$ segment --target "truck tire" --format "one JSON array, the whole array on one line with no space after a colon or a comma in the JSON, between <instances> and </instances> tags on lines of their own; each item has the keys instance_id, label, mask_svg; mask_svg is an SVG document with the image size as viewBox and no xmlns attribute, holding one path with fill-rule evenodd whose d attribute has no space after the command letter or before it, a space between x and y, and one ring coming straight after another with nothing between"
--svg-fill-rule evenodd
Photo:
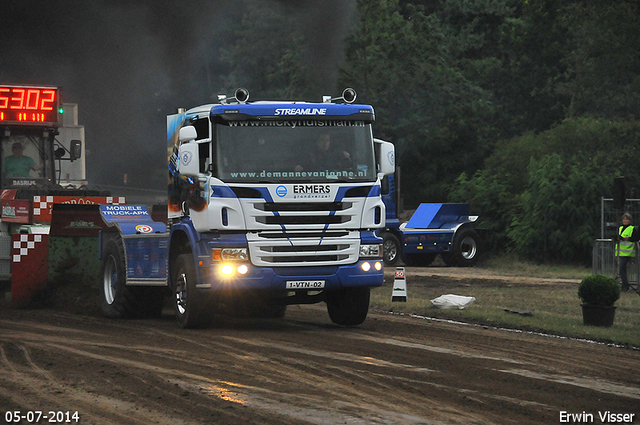
<instances>
[{"instance_id":1,"label":"truck tire","mask_svg":"<svg viewBox=\"0 0 640 425\"><path fill-rule=\"evenodd\" d=\"M124 248L123 242L120 237L115 237L107 242L103 256L101 267L102 285L101 283L100 311L105 317L112 318L129 318L134 317L138 314L137 301L136 297L132 290L135 288L126 286L126 272Z\"/></svg>"},{"instance_id":2,"label":"truck tire","mask_svg":"<svg viewBox=\"0 0 640 425\"><path fill-rule=\"evenodd\" d=\"M350 326L362 324L367 317L370 298L370 288L366 287L356 287L354 288L346 288L335 290L327 291L326 298L326 302L329 315L333 323L344 326Z\"/></svg>"},{"instance_id":3,"label":"truck tire","mask_svg":"<svg viewBox=\"0 0 640 425\"><path fill-rule=\"evenodd\" d=\"M384 233L383 238L383 260L386 265L391 266L396 264L400 256L401 250L400 243L397 237L391 233Z\"/></svg>"},{"instance_id":4,"label":"truck tire","mask_svg":"<svg viewBox=\"0 0 640 425\"><path fill-rule=\"evenodd\" d=\"M444 254L442 254L442 258L446 265L456 267L470 267L476 264L481 253L479 236L475 230L468 228L466 229L462 229L456 233L453 243L452 252Z\"/></svg>"},{"instance_id":5,"label":"truck tire","mask_svg":"<svg viewBox=\"0 0 640 425\"><path fill-rule=\"evenodd\" d=\"M196 274L193 256L190 252L189 254L182 254L178 256L172 275L173 300L175 309L176 319L179 326L183 328L195 328L209 326L211 319L211 312L207 312L207 301L203 294L197 293L196 284Z\"/></svg>"}]
</instances>

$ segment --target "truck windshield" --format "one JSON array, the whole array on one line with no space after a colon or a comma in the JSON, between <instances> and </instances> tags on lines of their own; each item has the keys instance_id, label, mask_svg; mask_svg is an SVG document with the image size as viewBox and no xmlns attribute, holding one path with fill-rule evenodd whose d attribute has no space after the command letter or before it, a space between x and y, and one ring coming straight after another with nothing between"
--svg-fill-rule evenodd
<instances>
[{"instance_id":1,"label":"truck windshield","mask_svg":"<svg viewBox=\"0 0 640 425\"><path fill-rule=\"evenodd\" d=\"M47 152L48 141L48 137L43 136L41 131L37 134L12 130L12 131L0 137L2 177L2 188L13 187L40 185L48 182L53 174L51 170L53 163L45 158L51 158L51 152Z\"/></svg>"},{"instance_id":2,"label":"truck windshield","mask_svg":"<svg viewBox=\"0 0 640 425\"><path fill-rule=\"evenodd\" d=\"M375 166L371 125L360 121L327 121L305 120L303 121L234 121L215 124L216 168L216 175L224 181L245 182L259 181L264 182L311 181L315 182L356 181L375 181L377 171Z\"/></svg>"}]
</instances>

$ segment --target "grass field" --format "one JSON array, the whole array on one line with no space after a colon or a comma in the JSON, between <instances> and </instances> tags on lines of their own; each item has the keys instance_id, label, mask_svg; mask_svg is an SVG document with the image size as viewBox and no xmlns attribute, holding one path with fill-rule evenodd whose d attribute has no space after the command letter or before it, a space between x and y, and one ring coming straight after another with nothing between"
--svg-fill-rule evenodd
<instances>
[{"instance_id":1,"label":"grass field","mask_svg":"<svg viewBox=\"0 0 640 425\"><path fill-rule=\"evenodd\" d=\"M617 302L614 325L610 328L583 326L581 302L577 295L579 280L591 273L589 269L572 267L545 267L513 262L506 268L503 261L493 262L489 262L474 270L472 274L441 276L442 272L451 273L451 269L434 266L415 270L420 274L412 276L412 269L407 269L407 302L391 302L394 268L387 268L384 285L372 291L371 306L373 310L449 319L492 326L527 330L561 336L579 338L640 348L640 296L634 292L623 294ZM429 300L445 294L451 294L475 297L476 301L469 308L462 310L445 310L433 308Z\"/></svg>"}]
</instances>

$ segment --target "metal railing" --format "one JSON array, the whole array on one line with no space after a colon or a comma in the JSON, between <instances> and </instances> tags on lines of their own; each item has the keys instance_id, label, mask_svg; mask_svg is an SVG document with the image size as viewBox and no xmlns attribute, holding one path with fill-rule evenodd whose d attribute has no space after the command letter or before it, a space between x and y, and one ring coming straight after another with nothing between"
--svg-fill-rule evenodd
<instances>
[{"instance_id":1,"label":"metal railing","mask_svg":"<svg viewBox=\"0 0 640 425\"><path fill-rule=\"evenodd\" d=\"M623 210L615 210L612 198L607 198L601 197L601 222L600 237L601 239L612 238L616 236L617 230L621 224L620 221L620 217L624 211L632 215L633 221L632 223L640 224L640 199L626 199Z\"/></svg>"},{"instance_id":2,"label":"metal railing","mask_svg":"<svg viewBox=\"0 0 640 425\"><path fill-rule=\"evenodd\" d=\"M618 266L618 262L615 253L616 242L611 239L597 239L594 245L592 263L594 274L602 274L614 278L619 279ZM628 281L630 285L638 289L638 278L640 275L640 262L637 255L628 263L627 270ZM638 243L635 243L635 248L637 254L638 252Z\"/></svg>"}]
</instances>

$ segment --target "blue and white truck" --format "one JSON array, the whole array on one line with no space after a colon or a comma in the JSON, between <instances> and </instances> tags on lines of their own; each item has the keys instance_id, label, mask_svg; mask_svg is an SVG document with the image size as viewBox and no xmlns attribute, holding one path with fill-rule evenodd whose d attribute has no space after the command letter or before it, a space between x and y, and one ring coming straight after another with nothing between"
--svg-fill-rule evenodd
<instances>
[{"instance_id":1,"label":"blue and white truck","mask_svg":"<svg viewBox=\"0 0 640 425\"><path fill-rule=\"evenodd\" d=\"M381 197L381 179L395 170L393 144L373 139L374 110L370 105L354 104L355 91L347 88L339 98L324 97L322 102L260 101L250 102L248 91L239 88L232 99L219 95L219 103L199 106L167 117L168 186L169 192L168 219L166 224L154 221L143 206L103 206L100 211L109 229L101 233L102 260L101 311L107 317L124 317L142 314L157 314L161 311L163 291L169 288L178 324L183 327L207 326L217 311L229 310L255 316L282 317L287 305L325 302L332 322L341 325L358 325L366 319L371 289L383 284L382 240L374 233L385 224L385 206Z\"/></svg>"},{"instance_id":2,"label":"blue and white truck","mask_svg":"<svg viewBox=\"0 0 640 425\"><path fill-rule=\"evenodd\" d=\"M383 198L386 208L386 223L384 228L377 233L383 238L384 254L384 261L386 265L393 266L401 259L404 264L411 266L429 266L438 254L447 266L469 267L476 264L482 251L481 241L478 231L473 225L479 217L470 215L470 205L463 203L421 203L412 215L407 221L401 222L399 208L396 174L391 174L383 178Z\"/></svg>"}]
</instances>

